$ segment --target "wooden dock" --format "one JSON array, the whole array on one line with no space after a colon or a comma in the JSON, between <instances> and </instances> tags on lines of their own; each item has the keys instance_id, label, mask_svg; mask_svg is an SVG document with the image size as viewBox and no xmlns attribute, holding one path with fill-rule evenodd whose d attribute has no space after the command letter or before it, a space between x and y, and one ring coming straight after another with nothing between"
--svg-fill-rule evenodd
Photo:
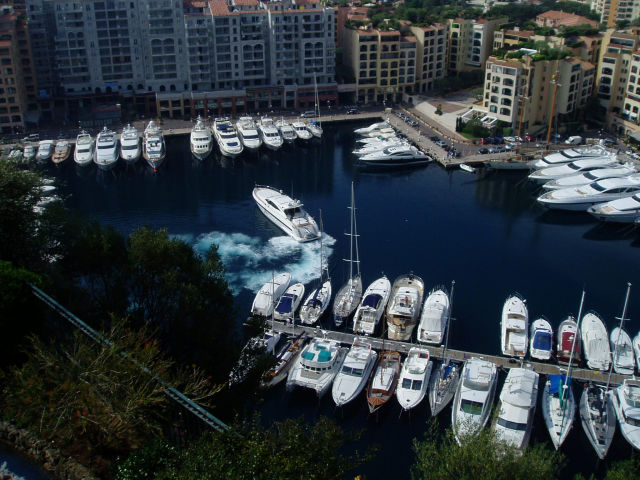
<instances>
[{"instance_id":1,"label":"wooden dock","mask_svg":"<svg viewBox=\"0 0 640 480\"><path fill-rule=\"evenodd\" d=\"M568 366L528 360L521 361L513 358L452 349L447 349L447 357L457 362L462 362L473 357L478 357L495 363L499 368L506 369L519 367L523 364L532 366L537 373L545 375L566 373ZM300 334L302 330L312 338L319 337L337 341L345 345L351 345L356 335L350 333L325 329L318 327L297 324L294 326L288 323L273 320L273 328L276 332L290 334ZM443 348L431 345L420 344L384 339L384 349L396 351L406 355L411 347L418 346L428 349L431 356L436 359L442 359ZM572 377L575 382L589 382L605 384L609 373L580 368L572 368ZM365 337L375 350L383 350L383 339L376 337ZM611 386L620 385L625 378L632 377L611 373Z\"/></svg>"}]
</instances>

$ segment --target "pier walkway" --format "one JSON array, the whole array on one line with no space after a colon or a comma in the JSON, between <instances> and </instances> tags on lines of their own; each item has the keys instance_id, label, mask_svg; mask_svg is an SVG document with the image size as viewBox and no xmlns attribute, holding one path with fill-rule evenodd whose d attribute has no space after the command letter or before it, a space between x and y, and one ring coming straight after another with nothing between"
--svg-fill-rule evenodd
<instances>
[{"instance_id":1,"label":"pier walkway","mask_svg":"<svg viewBox=\"0 0 640 480\"><path fill-rule=\"evenodd\" d=\"M520 367L521 363L532 366L535 372L545 375L554 374L565 374L568 366L527 360L523 362L513 358L473 352L451 349L447 349L447 357L458 362L463 362L472 357L478 357L493 362L499 367L505 369ZM318 337L334 340L346 345L351 345L356 335L350 333L324 329L312 326L298 324L294 326L287 323L273 320L273 330L280 333L299 334L303 329L308 336L313 338ZM384 339L384 349L407 354L411 347L418 346L428 349L431 356L436 359L442 359L443 347L413 343ZM574 382L583 382L606 383L608 374L592 370L580 368L572 368L572 377ZM377 350L383 350L383 339L375 337L368 337L358 336L365 339ZM631 377L612 373L611 378L611 385L616 386L622 383L623 379Z\"/></svg>"}]
</instances>

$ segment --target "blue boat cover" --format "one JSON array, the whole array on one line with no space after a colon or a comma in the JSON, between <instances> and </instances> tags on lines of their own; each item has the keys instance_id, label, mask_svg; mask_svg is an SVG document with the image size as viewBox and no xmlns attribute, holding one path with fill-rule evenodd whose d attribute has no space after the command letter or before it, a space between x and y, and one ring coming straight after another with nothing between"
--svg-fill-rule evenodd
<instances>
[{"instance_id":1,"label":"blue boat cover","mask_svg":"<svg viewBox=\"0 0 640 480\"><path fill-rule=\"evenodd\" d=\"M539 331L534 334L533 346L535 349L549 351L551 350L552 342L552 335L548 332L539 332Z\"/></svg>"},{"instance_id":2,"label":"blue boat cover","mask_svg":"<svg viewBox=\"0 0 640 480\"><path fill-rule=\"evenodd\" d=\"M382 297L378 294L370 294L365 297L362 304L364 306L371 307L375 309L378 305Z\"/></svg>"},{"instance_id":3,"label":"blue boat cover","mask_svg":"<svg viewBox=\"0 0 640 480\"><path fill-rule=\"evenodd\" d=\"M452 364L447 365L444 372L443 379L448 377L452 371L455 367L455 364L451 363Z\"/></svg>"},{"instance_id":4,"label":"blue boat cover","mask_svg":"<svg viewBox=\"0 0 640 480\"><path fill-rule=\"evenodd\" d=\"M549 393L552 395L559 394L562 388L562 386L565 381L566 377L563 375L559 375L549 375L550 384ZM566 380L567 385L570 386L571 384L571 377Z\"/></svg>"},{"instance_id":5,"label":"blue boat cover","mask_svg":"<svg viewBox=\"0 0 640 480\"><path fill-rule=\"evenodd\" d=\"M291 312L293 303L298 296L291 294L285 294L281 297L276 309L276 311L281 314L286 314Z\"/></svg>"}]
</instances>

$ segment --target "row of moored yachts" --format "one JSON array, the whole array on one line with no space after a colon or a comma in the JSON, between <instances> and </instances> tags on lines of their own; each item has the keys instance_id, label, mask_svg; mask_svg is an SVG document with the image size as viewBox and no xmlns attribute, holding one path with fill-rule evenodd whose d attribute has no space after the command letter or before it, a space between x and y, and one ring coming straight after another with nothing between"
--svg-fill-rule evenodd
<instances>
[{"instance_id":1,"label":"row of moored yachts","mask_svg":"<svg viewBox=\"0 0 640 480\"><path fill-rule=\"evenodd\" d=\"M551 154L528 164L534 170L529 176L530 180L542 184L542 188L548 190L537 198L538 202L548 208L579 211L586 211L598 219L606 222L636 223L640 221L640 174L632 163L619 163L616 153L609 151L600 145L579 148L574 148Z\"/></svg>"}]
</instances>

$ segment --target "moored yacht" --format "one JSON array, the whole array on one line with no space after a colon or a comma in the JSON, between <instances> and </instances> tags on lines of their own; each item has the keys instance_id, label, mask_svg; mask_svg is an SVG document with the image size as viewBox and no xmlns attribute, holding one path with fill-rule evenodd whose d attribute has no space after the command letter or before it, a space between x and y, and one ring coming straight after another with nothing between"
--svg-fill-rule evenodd
<instances>
[{"instance_id":1,"label":"moored yacht","mask_svg":"<svg viewBox=\"0 0 640 480\"><path fill-rule=\"evenodd\" d=\"M166 156L166 149L164 137L161 129L154 121L150 121L144 131L143 156L149 165L155 170L162 164Z\"/></svg>"},{"instance_id":2,"label":"moored yacht","mask_svg":"<svg viewBox=\"0 0 640 480\"><path fill-rule=\"evenodd\" d=\"M321 237L321 233L314 219L303 209L303 205L299 200L295 200L285 194L281 191L268 186L256 186L253 190L252 195L262 213L277 226L295 240L299 242L306 242L316 240Z\"/></svg>"},{"instance_id":3,"label":"moored yacht","mask_svg":"<svg viewBox=\"0 0 640 480\"><path fill-rule=\"evenodd\" d=\"M332 396L336 406L340 407L350 402L356 398L364 388L370 376L377 359L377 352L373 350L371 345L362 339L356 337L351 347L347 353L340 369L334 380L332 388Z\"/></svg>"},{"instance_id":4,"label":"moored yacht","mask_svg":"<svg viewBox=\"0 0 640 480\"><path fill-rule=\"evenodd\" d=\"M589 184L602 179L627 176L636 173L636 169L631 165L627 164L622 164L604 168L600 168L583 173L563 177L544 183L543 188L547 190L554 190L563 188L576 187Z\"/></svg>"},{"instance_id":5,"label":"moored yacht","mask_svg":"<svg viewBox=\"0 0 640 480\"><path fill-rule=\"evenodd\" d=\"M538 197L537 201L548 208L552 209L575 210L588 210L591 206L640 193L640 174L636 174L629 176L604 179L579 187L561 189L549 191Z\"/></svg>"},{"instance_id":6,"label":"moored yacht","mask_svg":"<svg viewBox=\"0 0 640 480\"><path fill-rule=\"evenodd\" d=\"M582 425L586 435L597 454L600 459L605 458L612 442L616 427L616 416L611 397L612 393L604 387L600 385L590 383L585 387L581 396L579 409Z\"/></svg>"},{"instance_id":7,"label":"moored yacht","mask_svg":"<svg viewBox=\"0 0 640 480\"><path fill-rule=\"evenodd\" d=\"M320 338L313 338L304 348L289 371L287 382L287 390L291 390L297 386L313 389L320 398L328 390L341 367L347 352L347 348L340 346L338 342Z\"/></svg>"},{"instance_id":8,"label":"moored yacht","mask_svg":"<svg viewBox=\"0 0 640 480\"><path fill-rule=\"evenodd\" d=\"M298 137L296 132L294 128L287 122L283 119L276 122L276 126L278 129L283 140L288 143L293 143L296 139Z\"/></svg>"},{"instance_id":9,"label":"moored yacht","mask_svg":"<svg viewBox=\"0 0 640 480\"><path fill-rule=\"evenodd\" d=\"M236 124L238 135L245 148L249 151L257 151L262 144L262 140L260 138L256 124L252 117L248 116L240 117Z\"/></svg>"},{"instance_id":10,"label":"moored yacht","mask_svg":"<svg viewBox=\"0 0 640 480\"><path fill-rule=\"evenodd\" d=\"M323 130L320 123L315 120L311 120L307 123L307 127L314 137L318 138L322 138Z\"/></svg>"},{"instance_id":11,"label":"moored yacht","mask_svg":"<svg viewBox=\"0 0 640 480\"><path fill-rule=\"evenodd\" d=\"M584 353L588 368L604 372L609 369L611 359L611 355L606 328L603 322L595 312L588 312L583 318L580 327Z\"/></svg>"},{"instance_id":12,"label":"moored yacht","mask_svg":"<svg viewBox=\"0 0 640 480\"><path fill-rule=\"evenodd\" d=\"M612 395L612 400L621 431L624 437L636 450L640 450L640 382L637 380L625 379L622 384L613 390Z\"/></svg>"},{"instance_id":13,"label":"moored yacht","mask_svg":"<svg viewBox=\"0 0 640 480\"><path fill-rule=\"evenodd\" d=\"M571 357L572 349L573 351L573 360L577 363L579 363L582 357L582 353L581 342L578 333L578 325L573 316L569 316L564 320L562 321L558 327L556 357L559 363L568 363Z\"/></svg>"},{"instance_id":14,"label":"moored yacht","mask_svg":"<svg viewBox=\"0 0 640 480\"><path fill-rule=\"evenodd\" d=\"M138 129L129 124L124 127L120 135L120 156L126 163L135 163L140 158L142 151Z\"/></svg>"},{"instance_id":15,"label":"moored yacht","mask_svg":"<svg viewBox=\"0 0 640 480\"><path fill-rule=\"evenodd\" d=\"M408 352L407 357L403 363L396 391L396 396L399 403L403 410L407 411L415 407L420 404L426 395L433 366L428 349L424 347L412 347Z\"/></svg>"},{"instance_id":16,"label":"moored yacht","mask_svg":"<svg viewBox=\"0 0 640 480\"><path fill-rule=\"evenodd\" d=\"M391 127L387 119L385 121L372 124L367 127L359 128L353 131L356 135L369 135L370 133L378 131L382 129Z\"/></svg>"},{"instance_id":17,"label":"moored yacht","mask_svg":"<svg viewBox=\"0 0 640 480\"><path fill-rule=\"evenodd\" d=\"M52 162L57 165L62 163L67 160L70 155L71 150L71 146L67 140L58 140L55 145L54 151L52 155Z\"/></svg>"},{"instance_id":18,"label":"moored yacht","mask_svg":"<svg viewBox=\"0 0 640 480\"><path fill-rule=\"evenodd\" d=\"M576 175L576 174L585 173L616 165L620 165L615 157L603 157L597 158L579 160L565 164L545 168L535 171L529 175L529 179L539 183L542 183Z\"/></svg>"},{"instance_id":19,"label":"moored yacht","mask_svg":"<svg viewBox=\"0 0 640 480\"><path fill-rule=\"evenodd\" d=\"M532 358L540 360L549 360L551 357L553 349L553 332L550 323L544 318L539 318L534 321L531 326L531 331L530 354Z\"/></svg>"},{"instance_id":20,"label":"moored yacht","mask_svg":"<svg viewBox=\"0 0 640 480\"><path fill-rule=\"evenodd\" d=\"M634 338L632 343L633 343L634 352L636 360L637 367L640 372L640 331Z\"/></svg>"},{"instance_id":21,"label":"moored yacht","mask_svg":"<svg viewBox=\"0 0 640 480\"><path fill-rule=\"evenodd\" d=\"M613 353L613 367L616 373L623 375L633 375L635 364L633 346L630 336L625 330L618 327L615 327L611 332L609 337L611 350Z\"/></svg>"},{"instance_id":22,"label":"moored yacht","mask_svg":"<svg viewBox=\"0 0 640 480\"><path fill-rule=\"evenodd\" d=\"M501 346L503 355L518 357L525 357L528 345L528 311L524 299L517 294L509 296L505 302L503 307L501 321Z\"/></svg>"},{"instance_id":23,"label":"moored yacht","mask_svg":"<svg viewBox=\"0 0 640 480\"><path fill-rule=\"evenodd\" d=\"M297 122L293 122L292 126L297 136L297 138L304 142L306 142L312 138L313 136L309 130L306 124L300 121L295 121Z\"/></svg>"},{"instance_id":24,"label":"moored yacht","mask_svg":"<svg viewBox=\"0 0 640 480\"><path fill-rule=\"evenodd\" d=\"M118 159L118 148L117 146L118 142L116 133L110 130L105 125L102 131L97 135L96 142L94 162L101 170L109 170L115 166Z\"/></svg>"},{"instance_id":25,"label":"moored yacht","mask_svg":"<svg viewBox=\"0 0 640 480\"><path fill-rule=\"evenodd\" d=\"M409 145L406 140L395 137L367 144L351 152L358 157L377 152L383 149L388 147L403 146L407 146Z\"/></svg>"},{"instance_id":26,"label":"moored yacht","mask_svg":"<svg viewBox=\"0 0 640 480\"><path fill-rule=\"evenodd\" d=\"M39 162L44 162L48 161L51 157L53 153L54 146L54 142L51 140L41 140L39 144L36 156L36 160Z\"/></svg>"},{"instance_id":27,"label":"moored yacht","mask_svg":"<svg viewBox=\"0 0 640 480\"><path fill-rule=\"evenodd\" d=\"M443 341L449 313L450 304L448 295L444 287L436 287L430 293L425 300L421 315L417 336L417 341L420 342L440 345Z\"/></svg>"},{"instance_id":28,"label":"moored yacht","mask_svg":"<svg viewBox=\"0 0 640 480\"><path fill-rule=\"evenodd\" d=\"M388 334L388 338L394 340L406 341L410 339L413 331L418 321L424 293L424 283L421 278L412 274L399 276L394 282L392 289L391 295L386 312L386 317Z\"/></svg>"},{"instance_id":29,"label":"moored yacht","mask_svg":"<svg viewBox=\"0 0 640 480\"><path fill-rule=\"evenodd\" d=\"M634 223L640 216L640 194L634 194L628 196L607 202L599 203L588 208L587 212L599 220L607 222L626 223Z\"/></svg>"},{"instance_id":30,"label":"moored yacht","mask_svg":"<svg viewBox=\"0 0 640 480\"><path fill-rule=\"evenodd\" d=\"M243 152L243 146L239 139L235 129L229 119L225 117L226 118L215 118L213 126L213 133L219 146L222 155L234 158Z\"/></svg>"},{"instance_id":31,"label":"moored yacht","mask_svg":"<svg viewBox=\"0 0 640 480\"><path fill-rule=\"evenodd\" d=\"M379 356L374 373L371 377L369 383L367 390L367 401L370 413L373 413L386 404L394 393L397 386L401 368L401 356L398 352L390 351L382 351Z\"/></svg>"},{"instance_id":32,"label":"moored yacht","mask_svg":"<svg viewBox=\"0 0 640 480\"><path fill-rule=\"evenodd\" d=\"M562 151L549 154L540 159L529 162L529 166L532 168L539 169L563 164L579 160L596 158L613 157L615 154L608 152L603 146L598 145L594 146L567 149Z\"/></svg>"},{"instance_id":33,"label":"moored yacht","mask_svg":"<svg viewBox=\"0 0 640 480\"><path fill-rule=\"evenodd\" d=\"M258 315L266 317L270 317L280 297L288 288L290 281L290 274L285 272L276 276L264 284L257 293L252 305L251 310L251 315Z\"/></svg>"},{"instance_id":34,"label":"moored yacht","mask_svg":"<svg viewBox=\"0 0 640 480\"><path fill-rule=\"evenodd\" d=\"M382 149L359 157L358 162L365 165L372 166L390 167L397 166L423 165L432 161L430 157L415 147L410 145L396 145L387 147Z\"/></svg>"},{"instance_id":35,"label":"moored yacht","mask_svg":"<svg viewBox=\"0 0 640 480\"><path fill-rule=\"evenodd\" d=\"M258 127L259 133L263 143L266 147L272 150L276 150L280 148L283 144L283 139L274 123L272 119L267 117L263 117L260 121Z\"/></svg>"},{"instance_id":36,"label":"moored yacht","mask_svg":"<svg viewBox=\"0 0 640 480\"><path fill-rule=\"evenodd\" d=\"M302 283L296 283L296 284L289 286L279 299L275 308L273 316L278 320L282 320L293 321L297 309L301 302L304 295L305 288Z\"/></svg>"},{"instance_id":37,"label":"moored yacht","mask_svg":"<svg viewBox=\"0 0 640 480\"><path fill-rule=\"evenodd\" d=\"M571 385L571 377L568 378L563 375L549 375L545 385L541 401L542 405L543 418L551 439L556 449L560 447L566 438L572 427L576 409L576 405Z\"/></svg>"},{"instance_id":38,"label":"moored yacht","mask_svg":"<svg viewBox=\"0 0 640 480\"><path fill-rule=\"evenodd\" d=\"M83 129L78 135L76 139L76 144L74 154L74 162L80 166L86 166L93 163L94 151L94 141L91 135L85 131Z\"/></svg>"},{"instance_id":39,"label":"moored yacht","mask_svg":"<svg viewBox=\"0 0 640 480\"><path fill-rule=\"evenodd\" d=\"M372 335L375 331L381 319L390 296L391 286L390 282L385 275L375 281L367 288L357 309L353 321L353 332L359 334Z\"/></svg>"},{"instance_id":40,"label":"moored yacht","mask_svg":"<svg viewBox=\"0 0 640 480\"><path fill-rule=\"evenodd\" d=\"M190 149L192 154L199 160L203 160L209 156L213 148L213 136L211 130L204 122L202 118L198 116L196 123L192 129L190 135Z\"/></svg>"}]
</instances>

